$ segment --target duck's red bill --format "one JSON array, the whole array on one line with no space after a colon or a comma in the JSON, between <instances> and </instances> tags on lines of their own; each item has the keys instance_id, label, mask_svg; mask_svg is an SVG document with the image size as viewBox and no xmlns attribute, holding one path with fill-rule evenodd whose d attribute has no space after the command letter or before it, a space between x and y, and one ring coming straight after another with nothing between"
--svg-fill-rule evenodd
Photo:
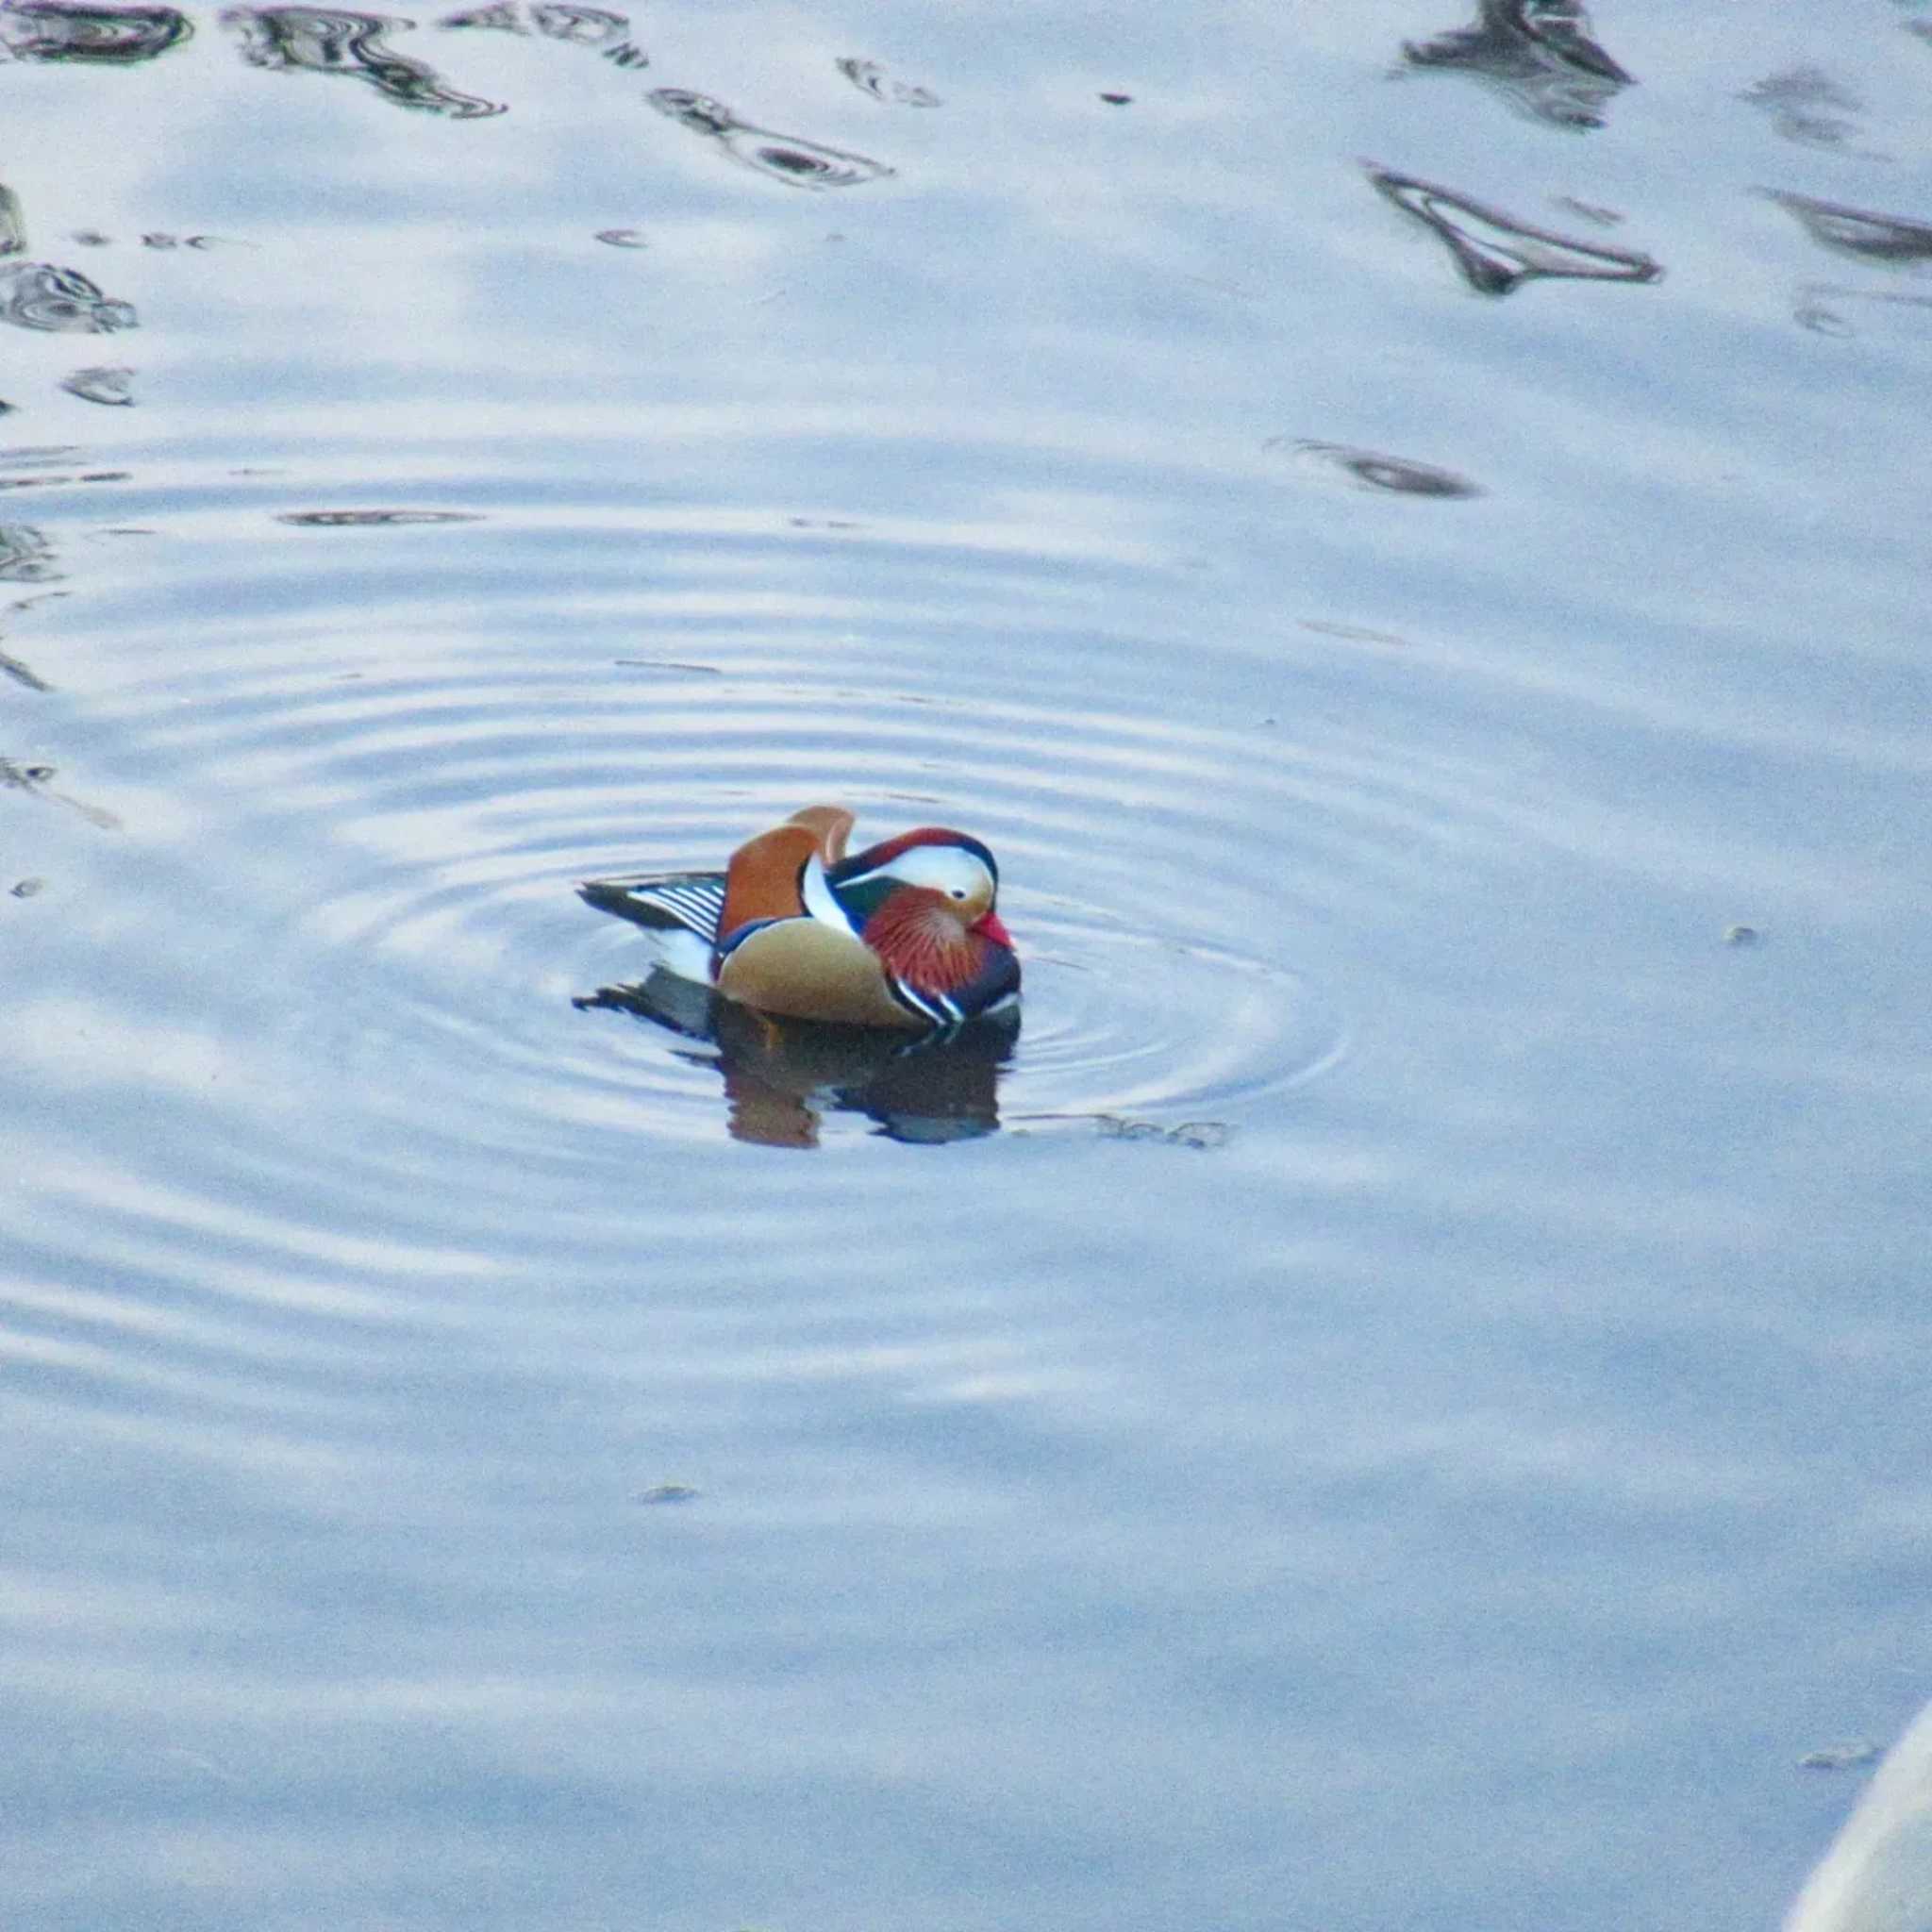
<instances>
[{"instance_id":1,"label":"duck's red bill","mask_svg":"<svg viewBox=\"0 0 1932 1932\"><path fill-rule=\"evenodd\" d=\"M995 912L989 911L974 924L973 930L1009 950L1013 950L1013 942L1009 933Z\"/></svg>"}]
</instances>

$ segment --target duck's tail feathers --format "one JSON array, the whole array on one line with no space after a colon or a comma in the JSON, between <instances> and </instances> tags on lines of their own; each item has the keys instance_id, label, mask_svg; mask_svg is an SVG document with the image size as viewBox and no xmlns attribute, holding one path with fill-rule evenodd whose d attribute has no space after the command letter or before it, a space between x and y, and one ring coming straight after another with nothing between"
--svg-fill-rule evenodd
<instances>
[{"instance_id":1,"label":"duck's tail feathers","mask_svg":"<svg viewBox=\"0 0 1932 1932\"><path fill-rule=\"evenodd\" d=\"M579 894L591 906L656 931L682 930L702 939L708 947L715 942L725 889L724 875L717 873L695 873L587 881L577 887Z\"/></svg>"}]
</instances>

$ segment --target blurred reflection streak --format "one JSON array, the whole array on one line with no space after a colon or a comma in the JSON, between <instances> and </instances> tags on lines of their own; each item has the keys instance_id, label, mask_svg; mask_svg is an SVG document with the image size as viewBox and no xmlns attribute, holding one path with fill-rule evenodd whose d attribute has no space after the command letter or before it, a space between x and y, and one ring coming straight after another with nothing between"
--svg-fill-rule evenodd
<instances>
[{"instance_id":1,"label":"blurred reflection streak","mask_svg":"<svg viewBox=\"0 0 1932 1932\"><path fill-rule=\"evenodd\" d=\"M1296 620L1302 628L1317 635L1331 637L1346 642L1367 643L1401 648L1407 648L1410 641L1396 634L1332 620L1309 618Z\"/></svg>"},{"instance_id":2,"label":"blurred reflection streak","mask_svg":"<svg viewBox=\"0 0 1932 1932\"><path fill-rule=\"evenodd\" d=\"M62 487L75 484L119 482L130 479L132 473L124 471L102 472L26 476L0 476L0 491L39 487Z\"/></svg>"},{"instance_id":3,"label":"blurred reflection streak","mask_svg":"<svg viewBox=\"0 0 1932 1932\"><path fill-rule=\"evenodd\" d=\"M539 33L547 38L578 45L598 46L624 34L629 25L625 17L598 8L570 5L539 5L531 7L531 17Z\"/></svg>"},{"instance_id":4,"label":"blurred reflection streak","mask_svg":"<svg viewBox=\"0 0 1932 1932\"><path fill-rule=\"evenodd\" d=\"M437 24L442 28L452 30L492 30L525 34L530 31L520 17L519 8L511 4L501 4L474 8L443 16Z\"/></svg>"},{"instance_id":5,"label":"blurred reflection streak","mask_svg":"<svg viewBox=\"0 0 1932 1932\"><path fill-rule=\"evenodd\" d=\"M167 231L147 231L139 236L141 245L158 251L166 251L180 247L201 252L217 247L236 246L254 249L258 245L255 242L206 234L179 236ZM81 229L74 231L69 239L81 245L92 247L112 246L113 237L98 230Z\"/></svg>"},{"instance_id":6,"label":"blurred reflection streak","mask_svg":"<svg viewBox=\"0 0 1932 1932\"><path fill-rule=\"evenodd\" d=\"M14 0L0 11L0 44L15 60L129 65L152 59L192 38L192 27L186 16L173 8L137 7L96 7L47 4L47 0Z\"/></svg>"},{"instance_id":7,"label":"blurred reflection streak","mask_svg":"<svg viewBox=\"0 0 1932 1932\"><path fill-rule=\"evenodd\" d=\"M1741 103L1766 110L1777 135L1804 145L1838 147L1856 130L1853 123L1823 110L1860 111L1864 103L1816 67L1796 67L1767 76L1738 96Z\"/></svg>"},{"instance_id":8,"label":"blurred reflection streak","mask_svg":"<svg viewBox=\"0 0 1932 1932\"><path fill-rule=\"evenodd\" d=\"M119 830L122 823L112 812L88 804L63 792L53 791L49 782L56 774L56 767L44 764L23 764L0 755L0 789L18 791L68 806L100 829Z\"/></svg>"},{"instance_id":9,"label":"blurred reflection streak","mask_svg":"<svg viewBox=\"0 0 1932 1932\"><path fill-rule=\"evenodd\" d=\"M0 525L0 582L37 584L58 580L60 576L52 545L41 530L23 525ZM0 647L0 673L28 691L47 694L55 688L24 661ZM8 606L8 614L27 608L42 599L26 598Z\"/></svg>"},{"instance_id":10,"label":"blurred reflection streak","mask_svg":"<svg viewBox=\"0 0 1932 1932\"><path fill-rule=\"evenodd\" d=\"M30 691L41 693L50 693L55 688L25 662L0 648L0 673Z\"/></svg>"},{"instance_id":11,"label":"blurred reflection streak","mask_svg":"<svg viewBox=\"0 0 1932 1932\"><path fill-rule=\"evenodd\" d=\"M1349 482L1365 490L1432 498L1469 498L1484 493L1481 486L1455 472L1417 461L1337 443L1302 439L1274 438L1262 445L1267 450L1290 449L1303 463L1341 475Z\"/></svg>"},{"instance_id":12,"label":"blurred reflection streak","mask_svg":"<svg viewBox=\"0 0 1932 1932\"><path fill-rule=\"evenodd\" d=\"M0 581L15 583L38 583L58 580L59 575L51 543L40 529L28 525L0 524Z\"/></svg>"},{"instance_id":13,"label":"blurred reflection streak","mask_svg":"<svg viewBox=\"0 0 1932 1932\"><path fill-rule=\"evenodd\" d=\"M1225 1146L1232 1136L1233 1128L1224 1123L1208 1120L1189 1122L1168 1128L1158 1122L1102 1112L1049 1113L1016 1115L1017 1121L1053 1123L1080 1122L1091 1123L1099 1138L1181 1147L1202 1152Z\"/></svg>"},{"instance_id":14,"label":"blurred reflection streak","mask_svg":"<svg viewBox=\"0 0 1932 1932\"><path fill-rule=\"evenodd\" d=\"M125 367L94 367L75 371L60 382L59 389L83 400L105 406L131 407L135 400L132 391L134 370Z\"/></svg>"},{"instance_id":15,"label":"blurred reflection streak","mask_svg":"<svg viewBox=\"0 0 1932 1932\"><path fill-rule=\"evenodd\" d=\"M892 175L893 169L858 155L838 150L796 137L772 132L740 121L729 108L708 96L680 89L659 89L647 97L655 108L690 129L713 141L738 162L792 186L819 190L855 185Z\"/></svg>"},{"instance_id":16,"label":"blurred reflection streak","mask_svg":"<svg viewBox=\"0 0 1932 1932\"><path fill-rule=\"evenodd\" d=\"M21 445L0 449L0 471L11 472L47 469L57 462L70 461L80 454L78 445Z\"/></svg>"},{"instance_id":17,"label":"blurred reflection streak","mask_svg":"<svg viewBox=\"0 0 1932 1932\"><path fill-rule=\"evenodd\" d=\"M1555 196L1557 204L1600 225L1607 227L1619 225L1624 218L1619 211L1595 204L1586 202L1573 196Z\"/></svg>"},{"instance_id":18,"label":"blurred reflection streak","mask_svg":"<svg viewBox=\"0 0 1932 1932\"><path fill-rule=\"evenodd\" d=\"M1442 239L1464 279L1480 293L1502 296L1530 280L1546 277L1652 282L1662 276L1662 267L1649 257L1572 239L1533 226L1427 181L1363 163L1372 184L1394 206L1430 227Z\"/></svg>"},{"instance_id":19,"label":"blurred reflection streak","mask_svg":"<svg viewBox=\"0 0 1932 1932\"><path fill-rule=\"evenodd\" d=\"M625 16L596 8L570 5L535 5L528 8L526 24L523 9L514 4L499 4L445 15L437 24L444 29L475 29L505 31L522 35L534 31L544 38L582 45L598 46L625 33L629 24Z\"/></svg>"},{"instance_id":20,"label":"blurred reflection streak","mask_svg":"<svg viewBox=\"0 0 1932 1932\"><path fill-rule=\"evenodd\" d=\"M1851 325L1827 304L1834 302L1856 302L1932 309L1932 294L1916 295L1891 291L1862 290L1813 283L1801 288L1792 319L1813 332L1842 338L1854 334Z\"/></svg>"},{"instance_id":21,"label":"blurred reflection streak","mask_svg":"<svg viewBox=\"0 0 1932 1932\"><path fill-rule=\"evenodd\" d=\"M680 1054L693 1064L715 1064L722 1077L730 1136L742 1142L798 1149L816 1148L824 1114L851 1110L871 1119L885 1137L911 1144L935 1144L978 1138L998 1131L997 1082L1019 1037L1018 1010L969 1025L950 1035L908 1041L872 1029L778 1020L720 998L708 989L659 971L641 983L607 987L573 1001L577 1009L625 1012L715 1050Z\"/></svg>"},{"instance_id":22,"label":"blurred reflection streak","mask_svg":"<svg viewBox=\"0 0 1932 1932\"><path fill-rule=\"evenodd\" d=\"M275 520L287 525L312 527L365 527L458 524L483 520L481 513L422 509L337 509L277 513Z\"/></svg>"},{"instance_id":23,"label":"blurred reflection streak","mask_svg":"<svg viewBox=\"0 0 1932 1932\"><path fill-rule=\"evenodd\" d=\"M931 108L941 104L941 97L923 86L910 85L891 78L878 62L855 57L837 58L836 66L854 85L885 104Z\"/></svg>"},{"instance_id":24,"label":"blurred reflection streak","mask_svg":"<svg viewBox=\"0 0 1932 1932\"><path fill-rule=\"evenodd\" d=\"M1764 193L1796 218L1821 247L1859 259L1895 267L1932 258L1932 225L1913 220L1873 212L1782 191L1765 190Z\"/></svg>"},{"instance_id":25,"label":"blurred reflection streak","mask_svg":"<svg viewBox=\"0 0 1932 1932\"><path fill-rule=\"evenodd\" d=\"M364 81L399 105L460 119L482 118L506 111L503 105L469 96L445 86L430 67L394 53L382 42L385 33L411 24L387 16L304 7L245 8L227 8L221 19L241 37L245 60L268 71L340 74Z\"/></svg>"},{"instance_id":26,"label":"blurred reflection streak","mask_svg":"<svg viewBox=\"0 0 1932 1932\"><path fill-rule=\"evenodd\" d=\"M1496 89L1515 108L1551 124L1578 129L1601 127L1605 104L1635 79L1592 38L1588 14L1575 0L1480 0L1476 24L1419 42L1404 42L1403 56L1411 67L1465 72Z\"/></svg>"}]
</instances>

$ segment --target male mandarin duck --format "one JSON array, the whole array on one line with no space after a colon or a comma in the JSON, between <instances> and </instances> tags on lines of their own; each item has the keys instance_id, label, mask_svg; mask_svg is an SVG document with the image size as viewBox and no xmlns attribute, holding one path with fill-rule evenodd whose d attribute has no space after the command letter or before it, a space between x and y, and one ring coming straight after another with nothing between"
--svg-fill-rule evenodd
<instances>
[{"instance_id":1,"label":"male mandarin duck","mask_svg":"<svg viewBox=\"0 0 1932 1932\"><path fill-rule=\"evenodd\" d=\"M995 912L998 867L986 844L956 830L924 826L846 857L854 814L839 807L815 805L739 847L724 871L585 882L578 891L592 906L631 920L650 933L664 969L765 1013L842 1024L911 1029L952 1028L1016 1000L1022 976L1009 935Z\"/></svg>"}]
</instances>

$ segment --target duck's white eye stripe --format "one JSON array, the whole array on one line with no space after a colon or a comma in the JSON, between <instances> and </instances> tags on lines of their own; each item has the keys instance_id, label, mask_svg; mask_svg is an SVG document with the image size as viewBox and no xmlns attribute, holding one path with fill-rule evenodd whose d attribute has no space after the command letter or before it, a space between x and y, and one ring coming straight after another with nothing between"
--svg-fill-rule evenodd
<instances>
[{"instance_id":1,"label":"duck's white eye stripe","mask_svg":"<svg viewBox=\"0 0 1932 1932\"><path fill-rule=\"evenodd\" d=\"M847 886L880 877L946 891L954 897L969 897L979 891L991 897L994 881L989 869L976 856L952 845L914 847L872 869L842 881Z\"/></svg>"}]
</instances>

